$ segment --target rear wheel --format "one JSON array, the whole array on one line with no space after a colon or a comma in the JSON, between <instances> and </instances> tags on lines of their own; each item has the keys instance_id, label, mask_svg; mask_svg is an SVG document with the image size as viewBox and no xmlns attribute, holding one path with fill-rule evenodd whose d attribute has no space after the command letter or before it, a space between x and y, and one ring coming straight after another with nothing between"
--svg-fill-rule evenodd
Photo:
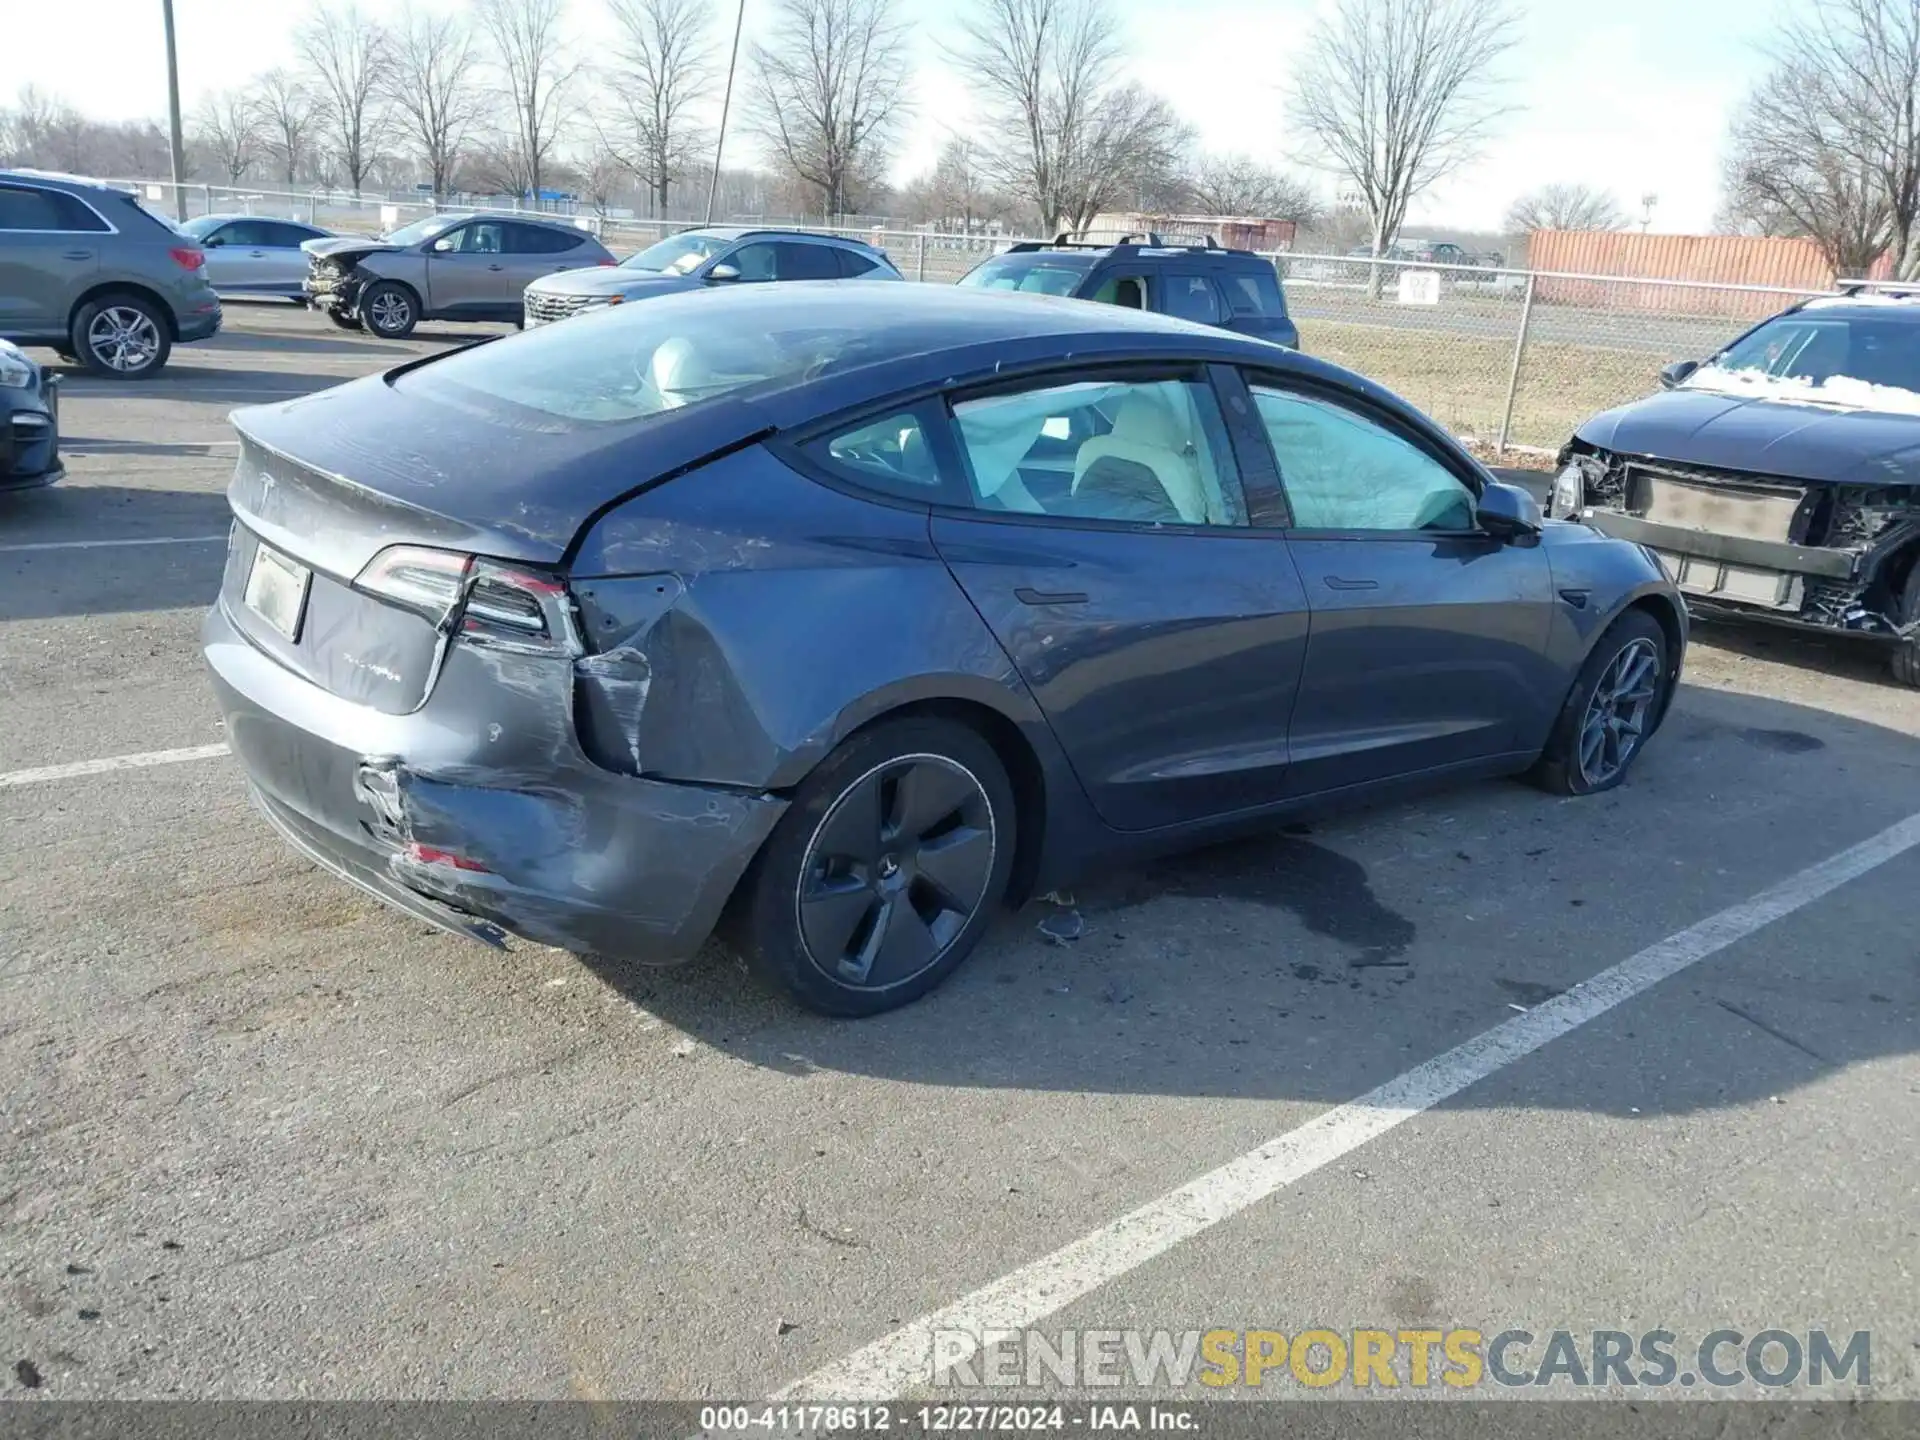
<instances>
[{"instance_id":1,"label":"rear wheel","mask_svg":"<svg viewBox=\"0 0 1920 1440\"><path fill-rule=\"evenodd\" d=\"M82 306L74 318L70 337L77 360L94 374L119 379L141 379L158 372L166 363L172 346L166 317L150 302L134 294L109 294Z\"/></svg>"},{"instance_id":2,"label":"rear wheel","mask_svg":"<svg viewBox=\"0 0 1920 1440\"><path fill-rule=\"evenodd\" d=\"M1553 793L1575 795L1597 793L1621 784L1661 713L1669 680L1665 633L1654 618L1641 610L1629 610L1614 622L1595 645L1572 688L1547 745L1530 778Z\"/></svg>"},{"instance_id":3,"label":"rear wheel","mask_svg":"<svg viewBox=\"0 0 1920 1440\"><path fill-rule=\"evenodd\" d=\"M960 965L986 932L1006 888L1013 858L1016 804L1005 770L993 749L977 732L952 721L929 718L886 722L847 741L801 787L749 874L738 919L742 947L759 978L810 1009L839 1017L872 1015L901 1006L931 991Z\"/></svg>"},{"instance_id":4,"label":"rear wheel","mask_svg":"<svg viewBox=\"0 0 1920 1440\"><path fill-rule=\"evenodd\" d=\"M1912 688L1920 688L1920 635L1911 635L1897 642L1889 661L1891 672L1899 683ZM1899 612L1900 622L1910 625L1920 621L1920 555L1916 555L1911 562L1903 591Z\"/></svg>"},{"instance_id":5,"label":"rear wheel","mask_svg":"<svg viewBox=\"0 0 1920 1440\"><path fill-rule=\"evenodd\" d=\"M403 285L391 282L378 282L363 292L359 299L358 314L367 329L382 338L403 339L413 331L419 319L419 303L413 292Z\"/></svg>"}]
</instances>

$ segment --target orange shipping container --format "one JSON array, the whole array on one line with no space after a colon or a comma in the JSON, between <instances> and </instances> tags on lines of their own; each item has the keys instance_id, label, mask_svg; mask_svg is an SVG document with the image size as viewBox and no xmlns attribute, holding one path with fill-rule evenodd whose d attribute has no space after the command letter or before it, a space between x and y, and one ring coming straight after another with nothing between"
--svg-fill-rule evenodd
<instances>
[{"instance_id":1,"label":"orange shipping container","mask_svg":"<svg viewBox=\"0 0 1920 1440\"><path fill-rule=\"evenodd\" d=\"M1528 241L1528 268L1545 273L1536 283L1535 302L1608 309L1625 309L1760 319L1785 307L1794 297L1763 292L1631 284L1567 276L1610 276L1764 287L1810 293L1831 290L1837 278L1818 246L1809 239L1718 235L1671 235L1631 232L1534 231ZM1883 256L1870 278L1883 278L1891 267Z\"/></svg>"}]
</instances>

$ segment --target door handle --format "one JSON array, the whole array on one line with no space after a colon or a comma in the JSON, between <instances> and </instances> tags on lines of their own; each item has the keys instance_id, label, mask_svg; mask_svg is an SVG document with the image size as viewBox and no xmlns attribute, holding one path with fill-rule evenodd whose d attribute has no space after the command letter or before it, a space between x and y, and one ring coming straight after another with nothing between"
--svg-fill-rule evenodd
<instances>
[{"instance_id":1,"label":"door handle","mask_svg":"<svg viewBox=\"0 0 1920 1440\"><path fill-rule=\"evenodd\" d=\"M249 252L250 258L265 258L265 250L256 249Z\"/></svg>"},{"instance_id":2,"label":"door handle","mask_svg":"<svg viewBox=\"0 0 1920 1440\"><path fill-rule=\"evenodd\" d=\"M1330 588L1337 591L1360 591L1378 589L1378 582L1370 579L1351 579L1329 575L1324 577L1325 584Z\"/></svg>"},{"instance_id":3,"label":"door handle","mask_svg":"<svg viewBox=\"0 0 1920 1440\"><path fill-rule=\"evenodd\" d=\"M63 253L63 258L70 260L79 261L93 258L93 252L89 250L72 250Z\"/></svg>"},{"instance_id":4,"label":"door handle","mask_svg":"<svg viewBox=\"0 0 1920 1440\"><path fill-rule=\"evenodd\" d=\"M497 272L502 270L506 267L497 263L488 264L489 271Z\"/></svg>"},{"instance_id":5,"label":"door handle","mask_svg":"<svg viewBox=\"0 0 1920 1440\"><path fill-rule=\"evenodd\" d=\"M1018 587L1015 591L1015 597L1024 604L1033 605L1082 604L1087 602L1089 596L1083 592L1044 592L1028 587Z\"/></svg>"}]
</instances>

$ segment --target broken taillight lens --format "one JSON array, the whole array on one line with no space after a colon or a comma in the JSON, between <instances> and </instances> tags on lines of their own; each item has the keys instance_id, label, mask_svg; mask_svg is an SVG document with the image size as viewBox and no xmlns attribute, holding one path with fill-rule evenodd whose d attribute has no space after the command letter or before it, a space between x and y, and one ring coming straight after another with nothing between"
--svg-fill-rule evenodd
<instances>
[{"instance_id":1,"label":"broken taillight lens","mask_svg":"<svg viewBox=\"0 0 1920 1440\"><path fill-rule=\"evenodd\" d=\"M555 578L482 558L426 547L402 545L383 550L368 563L354 582L355 588L422 614L438 627L457 622L464 636L532 641L559 639L548 619L556 602L565 600L565 585Z\"/></svg>"},{"instance_id":2,"label":"broken taillight lens","mask_svg":"<svg viewBox=\"0 0 1920 1440\"><path fill-rule=\"evenodd\" d=\"M503 633L522 638L549 638L548 608L553 599L565 594L565 587L556 580L482 560L477 562L464 616L463 632L471 634Z\"/></svg>"},{"instance_id":3,"label":"broken taillight lens","mask_svg":"<svg viewBox=\"0 0 1920 1440\"><path fill-rule=\"evenodd\" d=\"M439 625L459 600L468 570L474 562L471 556L424 547L392 546L374 555L354 582L355 588L417 612Z\"/></svg>"}]
</instances>

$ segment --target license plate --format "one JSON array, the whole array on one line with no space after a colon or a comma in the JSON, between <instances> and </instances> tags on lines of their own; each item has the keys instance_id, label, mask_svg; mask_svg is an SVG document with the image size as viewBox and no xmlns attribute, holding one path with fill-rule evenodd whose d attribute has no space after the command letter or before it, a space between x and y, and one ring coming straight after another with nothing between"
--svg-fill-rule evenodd
<instances>
[{"instance_id":1,"label":"license plate","mask_svg":"<svg viewBox=\"0 0 1920 1440\"><path fill-rule=\"evenodd\" d=\"M261 544L256 549L245 590L245 604L290 641L296 640L307 594L310 576L309 569Z\"/></svg>"}]
</instances>

